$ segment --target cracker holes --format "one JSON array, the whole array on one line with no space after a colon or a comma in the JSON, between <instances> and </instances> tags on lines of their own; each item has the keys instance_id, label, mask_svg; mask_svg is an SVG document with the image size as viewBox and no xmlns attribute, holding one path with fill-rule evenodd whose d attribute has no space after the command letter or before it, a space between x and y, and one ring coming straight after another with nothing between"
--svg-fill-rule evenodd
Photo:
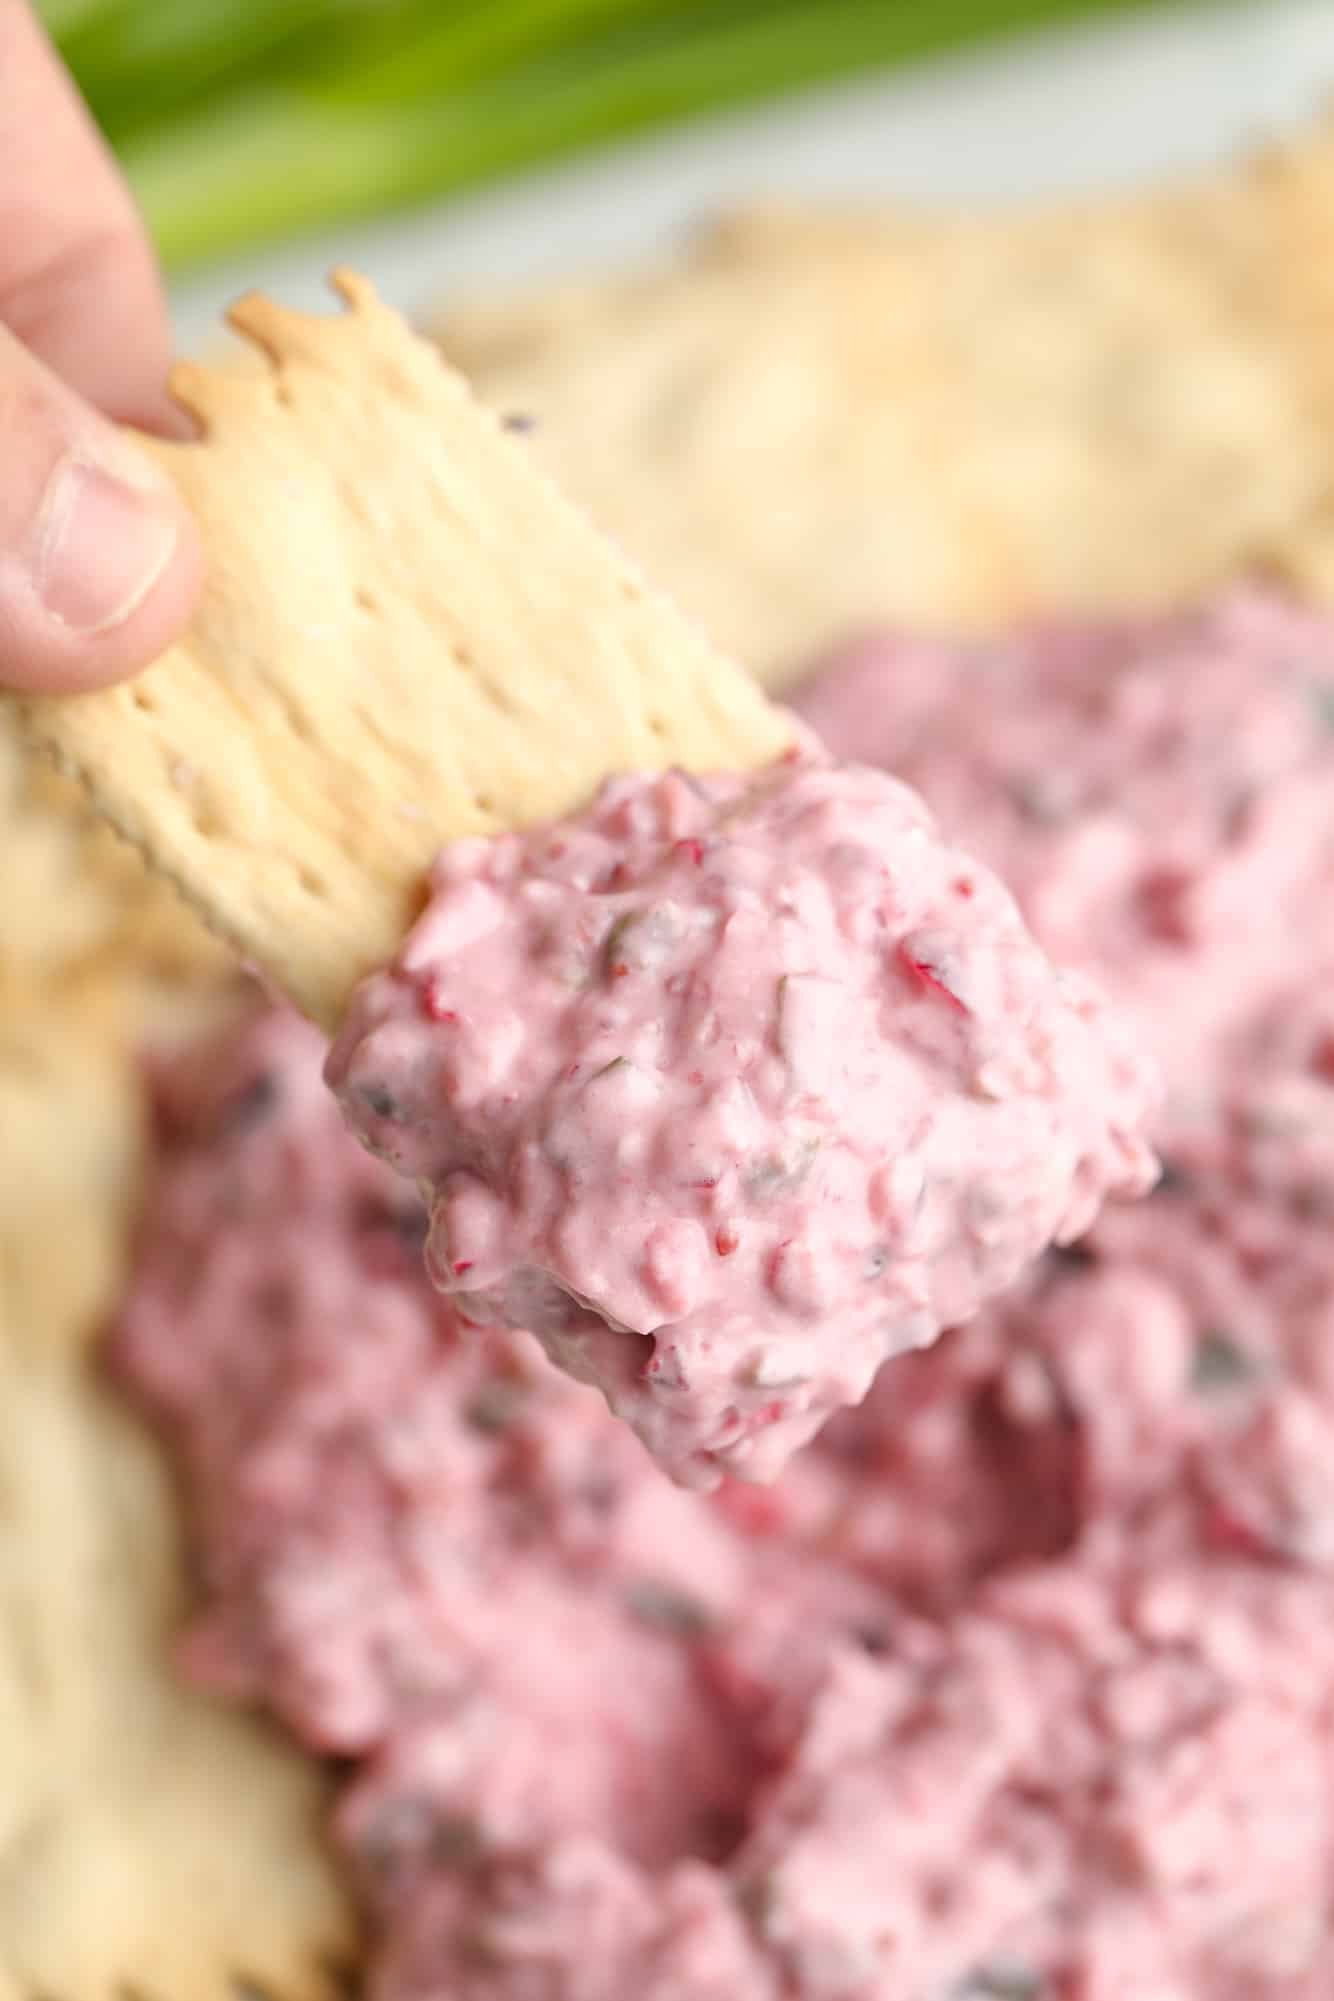
<instances>
[{"instance_id":1,"label":"cracker holes","mask_svg":"<svg viewBox=\"0 0 1334 2001\"><path fill-rule=\"evenodd\" d=\"M477 811L487 817L493 816L495 812L495 801L493 795L485 791L478 791L473 794L473 804Z\"/></svg>"},{"instance_id":2,"label":"cracker holes","mask_svg":"<svg viewBox=\"0 0 1334 2001\"><path fill-rule=\"evenodd\" d=\"M646 718L646 723L649 730L658 740L665 740L669 734L668 726L663 718L657 715L651 715Z\"/></svg>"},{"instance_id":3,"label":"cracker holes","mask_svg":"<svg viewBox=\"0 0 1334 2001\"><path fill-rule=\"evenodd\" d=\"M274 400L281 407L289 410L295 407L295 397L290 383L284 375L278 373L274 382Z\"/></svg>"},{"instance_id":4,"label":"cracker holes","mask_svg":"<svg viewBox=\"0 0 1334 2001\"><path fill-rule=\"evenodd\" d=\"M380 599L373 591L363 586L354 590L354 604L357 609L368 616L378 615L381 609Z\"/></svg>"},{"instance_id":5,"label":"cracker holes","mask_svg":"<svg viewBox=\"0 0 1334 2001\"><path fill-rule=\"evenodd\" d=\"M495 710L500 714L507 716L514 716L520 713L520 706L509 689L502 681L486 678L481 683L482 692Z\"/></svg>"},{"instance_id":6,"label":"cracker holes","mask_svg":"<svg viewBox=\"0 0 1334 2001\"><path fill-rule=\"evenodd\" d=\"M310 718L302 706L283 687L277 686L270 690L271 699L286 728L298 743L309 743L314 740Z\"/></svg>"},{"instance_id":7,"label":"cracker holes","mask_svg":"<svg viewBox=\"0 0 1334 2001\"><path fill-rule=\"evenodd\" d=\"M130 701L135 710L142 714L149 715L156 715L159 711L155 698L141 687L136 686L130 690Z\"/></svg>"},{"instance_id":8,"label":"cracker holes","mask_svg":"<svg viewBox=\"0 0 1334 2001\"><path fill-rule=\"evenodd\" d=\"M191 803L190 822L196 834L204 841L213 841L221 835L222 825L216 813L207 805L196 800Z\"/></svg>"},{"instance_id":9,"label":"cracker holes","mask_svg":"<svg viewBox=\"0 0 1334 2001\"><path fill-rule=\"evenodd\" d=\"M315 899L323 899L327 894L328 885L323 876L317 871L304 864L297 864L296 869L297 882L304 893Z\"/></svg>"}]
</instances>

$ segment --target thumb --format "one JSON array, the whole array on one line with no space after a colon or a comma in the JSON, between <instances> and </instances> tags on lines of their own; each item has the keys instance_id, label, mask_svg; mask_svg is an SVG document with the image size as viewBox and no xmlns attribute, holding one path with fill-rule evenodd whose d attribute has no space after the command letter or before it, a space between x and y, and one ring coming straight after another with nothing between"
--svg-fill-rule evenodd
<instances>
[{"instance_id":1,"label":"thumb","mask_svg":"<svg viewBox=\"0 0 1334 2001\"><path fill-rule=\"evenodd\" d=\"M169 645L188 619L199 586L200 560L193 523L167 478L145 451L80 400L5 329L0 326L0 686L39 692L72 692L104 683L146 665Z\"/></svg>"}]
</instances>

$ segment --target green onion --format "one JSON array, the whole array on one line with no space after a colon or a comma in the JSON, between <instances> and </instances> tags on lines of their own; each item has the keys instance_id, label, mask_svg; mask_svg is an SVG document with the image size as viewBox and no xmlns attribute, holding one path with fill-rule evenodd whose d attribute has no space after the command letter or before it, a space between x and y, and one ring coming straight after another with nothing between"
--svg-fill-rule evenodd
<instances>
[{"instance_id":1,"label":"green onion","mask_svg":"<svg viewBox=\"0 0 1334 2001\"><path fill-rule=\"evenodd\" d=\"M170 269L480 184L616 139L729 106L760 101L1026 27L1135 8L1147 0L452 0L44 0L43 13L90 104L119 153Z\"/></svg>"}]
</instances>

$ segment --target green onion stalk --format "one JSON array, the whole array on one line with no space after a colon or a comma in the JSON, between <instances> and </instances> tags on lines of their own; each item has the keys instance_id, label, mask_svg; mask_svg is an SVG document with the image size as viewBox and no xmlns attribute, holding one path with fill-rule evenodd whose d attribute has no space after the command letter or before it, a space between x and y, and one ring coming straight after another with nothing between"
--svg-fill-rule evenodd
<instances>
[{"instance_id":1,"label":"green onion stalk","mask_svg":"<svg viewBox=\"0 0 1334 2001\"><path fill-rule=\"evenodd\" d=\"M614 141L729 107L754 104L1028 28L1141 7L1147 0L261 0L43 0L46 22L129 175L169 270L474 187Z\"/></svg>"}]
</instances>

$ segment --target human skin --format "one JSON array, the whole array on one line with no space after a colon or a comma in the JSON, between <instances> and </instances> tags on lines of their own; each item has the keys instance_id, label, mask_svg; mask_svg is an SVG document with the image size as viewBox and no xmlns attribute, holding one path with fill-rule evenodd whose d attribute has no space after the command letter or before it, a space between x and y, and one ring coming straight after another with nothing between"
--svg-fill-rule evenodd
<instances>
[{"instance_id":1,"label":"human skin","mask_svg":"<svg viewBox=\"0 0 1334 2001\"><path fill-rule=\"evenodd\" d=\"M189 515L157 466L118 427L124 423L171 436L189 427L167 391L170 336L158 269L142 220L105 144L25 0L0 0L0 506L0 683L14 689L65 692L103 684L143 667L170 644L190 615L200 582L200 553Z\"/></svg>"}]
</instances>

